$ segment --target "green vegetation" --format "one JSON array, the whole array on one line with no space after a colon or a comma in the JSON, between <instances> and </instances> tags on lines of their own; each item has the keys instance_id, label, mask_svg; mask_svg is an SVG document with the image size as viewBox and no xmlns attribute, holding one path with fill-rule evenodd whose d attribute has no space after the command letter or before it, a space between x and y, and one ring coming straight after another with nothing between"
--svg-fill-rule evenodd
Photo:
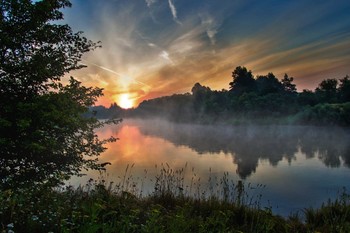
<instances>
[{"instance_id":1,"label":"green vegetation","mask_svg":"<svg viewBox=\"0 0 350 233\"><path fill-rule=\"evenodd\" d=\"M99 182L91 180L83 187L74 188L70 186L58 189L54 189L42 186L35 186L14 191L9 189L0 193L0 228L2 232L163 232L294 232L350 232L350 196L344 191L337 200L328 202L318 209L307 208L301 213L294 214L287 218L283 218L272 213L271 208L262 206L260 202L261 194L249 195L249 191L263 189L261 185L254 187L249 184L247 185L240 181L236 182L229 180L227 174L212 184L205 188L198 178L192 177L190 186L186 185L183 170L176 171L163 167L155 179L154 191L149 195L142 195L142 190L138 189L139 185L132 181L130 173L127 169L125 175L119 183L115 184L100 180Z\"/></svg>"},{"instance_id":2,"label":"green vegetation","mask_svg":"<svg viewBox=\"0 0 350 233\"><path fill-rule=\"evenodd\" d=\"M229 83L230 89L228 90L214 91L207 87L197 83L193 87L191 93L181 94L177 94L144 101L135 109L124 111L113 104L107 109L100 106L93 108L101 114L97 116L103 118L108 118L116 115L128 117L162 117L169 120L184 122L214 123L243 124L292 124L315 125L327 125L350 126L349 120L350 112L349 106L350 100L350 81L349 76L339 79L326 79L321 82L315 91L305 90L301 92L297 92L296 86L293 82L294 78L286 75L279 81L272 72L265 75L259 75L255 77L247 68L239 66L235 68L232 74L232 82Z\"/></svg>"},{"instance_id":3,"label":"green vegetation","mask_svg":"<svg viewBox=\"0 0 350 233\"><path fill-rule=\"evenodd\" d=\"M247 190L251 186L229 181L226 175L206 191L201 189L199 179L188 186L184 186L184 176L182 172L163 168L156 178L154 192L146 197L136 190L137 185L124 178L123 182L115 185L91 181L86 186L75 189L71 187L59 188L58 184L72 176L80 174L81 169L92 169L103 170L106 163L99 163L97 158L105 149L103 144L116 140L112 138L100 140L93 130L105 124L87 115L87 111L102 94L102 89L82 86L80 82L72 77L66 84L61 78L69 72L84 67L79 63L83 54L100 46L82 36L80 32L74 33L68 25L54 23L64 18L60 9L72 6L68 0L0 0L0 7L0 104L0 232L216 232L350 232L349 196L344 193L338 200L326 204L318 210L305 209L305 223L296 215L286 219L273 215L271 209L260 206L259 196L249 197ZM212 122L217 120L238 123L245 119L283 119L288 122L323 124L349 125L349 76L339 80L331 79L323 81L315 92L307 91L296 93L292 78L286 76L280 81L272 74L255 77L245 67L237 67L233 73L229 91L215 91L196 83L191 94L164 97L142 103L138 109L127 113L131 116L163 115L171 120ZM112 113L122 110L114 104L110 108Z\"/></svg>"},{"instance_id":4,"label":"green vegetation","mask_svg":"<svg viewBox=\"0 0 350 233\"><path fill-rule=\"evenodd\" d=\"M0 188L13 187L43 183L54 186L61 181L79 173L81 169L103 169L103 164L98 163L97 156L104 151L104 143L116 140L112 138L100 140L93 131L104 124L92 117L83 117L83 113L87 112L89 106L93 105L98 97L102 95L102 89L82 86L80 82L72 77L65 82L60 79L69 72L82 68L79 62L83 54L100 46L82 36L81 32L74 33L68 25L54 23L63 19L63 14L59 9L72 6L68 0L45 0L41 1L19 0L1 0L0 7L0 104Z\"/></svg>"}]
</instances>

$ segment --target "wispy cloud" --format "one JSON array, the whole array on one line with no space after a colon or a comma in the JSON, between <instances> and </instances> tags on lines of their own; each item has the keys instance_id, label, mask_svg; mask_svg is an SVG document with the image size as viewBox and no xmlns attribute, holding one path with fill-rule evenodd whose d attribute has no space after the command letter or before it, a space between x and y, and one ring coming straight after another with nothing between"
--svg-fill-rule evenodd
<instances>
[{"instance_id":1,"label":"wispy cloud","mask_svg":"<svg viewBox=\"0 0 350 233\"><path fill-rule=\"evenodd\" d=\"M156 3L157 0L145 0L146 3L148 7L152 7L150 6L154 4L155 3Z\"/></svg>"},{"instance_id":2,"label":"wispy cloud","mask_svg":"<svg viewBox=\"0 0 350 233\"><path fill-rule=\"evenodd\" d=\"M191 53L196 52L199 48L203 46L203 42L199 38L202 33L203 32L201 28L195 28L185 32L183 34L173 38L173 40L170 44L169 48L173 53L178 54L183 57L186 53L188 55Z\"/></svg>"},{"instance_id":3,"label":"wispy cloud","mask_svg":"<svg viewBox=\"0 0 350 233\"><path fill-rule=\"evenodd\" d=\"M206 13L207 14L202 14L200 15L201 21L201 23L205 28L206 33L212 45L214 45L216 44L216 40L215 36L218 32L217 28L218 28L219 25L218 24L214 18L215 17L213 17Z\"/></svg>"},{"instance_id":4,"label":"wispy cloud","mask_svg":"<svg viewBox=\"0 0 350 233\"><path fill-rule=\"evenodd\" d=\"M171 60L168 52L163 50L160 54L159 56L163 58L171 64L174 64L172 60Z\"/></svg>"},{"instance_id":5,"label":"wispy cloud","mask_svg":"<svg viewBox=\"0 0 350 233\"><path fill-rule=\"evenodd\" d=\"M100 65L84 60L82 60L86 63L90 65L92 65L101 69L109 72L112 73L125 80L126 79L129 83L130 81L141 85L150 88L152 87L131 77L124 74L122 74L116 71ZM168 54L166 54L169 60ZM87 65L85 64L81 63L84 65Z\"/></svg>"},{"instance_id":6,"label":"wispy cloud","mask_svg":"<svg viewBox=\"0 0 350 233\"><path fill-rule=\"evenodd\" d=\"M169 5L173 18L174 21L179 24L183 24L178 20L177 15L177 10L173 2L171 1L173 0L168 0Z\"/></svg>"},{"instance_id":7,"label":"wispy cloud","mask_svg":"<svg viewBox=\"0 0 350 233\"><path fill-rule=\"evenodd\" d=\"M297 1L289 3L294 7L279 8L277 13L275 8L262 8L264 4L249 5L246 1L239 0L229 4L219 4L214 0L207 0L205 5L201 0L191 0L191 4L177 4L177 0L144 0L140 4L136 1L92 1L91 5L100 4L95 9L93 22L91 25L91 15L81 11L75 13L68 22L86 22L86 26L78 29L90 33L86 36L96 41L101 40L103 47L83 57L89 62L88 68L78 71L77 77L89 85L97 85L105 89L105 97L100 103L107 105L115 100L117 95L129 92L134 94L137 104L146 99L190 91L192 86L197 82L215 89L228 88L228 83L232 81L231 72L237 66L242 65L252 70L255 75L273 72L279 79L286 72L295 78L295 82L300 89L314 89L321 79L342 76L350 72L348 65L350 61L350 34L347 29L349 25L348 19L328 21L326 15L330 15L330 9L339 9L338 5L329 3L310 9ZM247 8L249 14L249 21L241 10ZM299 17L294 17L301 9L307 12Z\"/></svg>"}]
</instances>

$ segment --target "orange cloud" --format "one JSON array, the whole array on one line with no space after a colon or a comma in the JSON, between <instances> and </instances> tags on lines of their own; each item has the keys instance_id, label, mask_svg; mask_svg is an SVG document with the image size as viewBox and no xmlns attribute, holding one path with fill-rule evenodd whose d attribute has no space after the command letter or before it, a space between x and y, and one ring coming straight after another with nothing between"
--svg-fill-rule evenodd
<instances>
[{"instance_id":1,"label":"orange cloud","mask_svg":"<svg viewBox=\"0 0 350 233\"><path fill-rule=\"evenodd\" d=\"M281 79L285 72L294 77L299 91L305 88L314 89L322 79L330 77L338 78L350 73L348 65L350 61L350 33L338 29L346 26L343 21L338 23L333 31L318 33L318 28L311 26L322 20L324 16L320 11L326 12L334 6L330 3L324 3L314 9L304 8L302 4L296 8L290 8L282 12L277 12L269 18L268 24L263 22L266 18L258 18L259 22L242 21L225 22L225 17L233 17L240 14L240 8L246 3L236 3L231 5L232 9L228 10L221 8L217 10L201 8L188 14L184 14L180 4L174 5L174 1L165 2L146 0L143 8L135 3L121 4L117 10L107 4L101 4L94 18L94 27L87 28L94 39L102 41L102 48L87 54L82 62L87 64L88 68L71 73L86 85L103 87L105 96L99 100L98 104L108 105L115 101L119 101L121 95L127 94L135 106L144 100L165 95L190 92L193 85L197 82L215 89L228 89L232 71L237 66L245 66L256 74L264 74L272 72ZM159 17L164 9L168 9L165 15L170 16L168 22ZM250 14L260 12L260 7L250 6ZM250 30L249 26L260 25L254 30ZM182 21L174 24L174 19ZM312 30L305 32L308 27ZM304 30L304 34L299 32ZM298 17L294 16L299 13Z\"/></svg>"}]
</instances>

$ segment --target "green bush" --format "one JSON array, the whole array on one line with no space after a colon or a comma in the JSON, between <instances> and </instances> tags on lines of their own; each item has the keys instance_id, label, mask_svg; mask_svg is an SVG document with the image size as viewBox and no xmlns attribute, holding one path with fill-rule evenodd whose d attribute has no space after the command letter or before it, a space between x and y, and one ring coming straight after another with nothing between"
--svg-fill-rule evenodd
<instances>
[{"instance_id":1,"label":"green bush","mask_svg":"<svg viewBox=\"0 0 350 233\"><path fill-rule=\"evenodd\" d=\"M350 102L346 102L348 103L332 104L326 103L317 105L312 107L308 107L303 111L296 116L296 122L304 124L323 125L333 125L346 126L350 126Z\"/></svg>"}]
</instances>

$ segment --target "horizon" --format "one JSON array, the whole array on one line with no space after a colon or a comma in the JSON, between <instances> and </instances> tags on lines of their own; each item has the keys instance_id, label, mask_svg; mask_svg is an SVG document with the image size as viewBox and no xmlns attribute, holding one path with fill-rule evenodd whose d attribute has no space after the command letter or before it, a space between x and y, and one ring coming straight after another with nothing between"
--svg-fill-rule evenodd
<instances>
[{"instance_id":1,"label":"horizon","mask_svg":"<svg viewBox=\"0 0 350 233\"><path fill-rule=\"evenodd\" d=\"M343 0L334 2L294 1L281 1L277 0L265 1L234 1L224 0L219 3L213 0L197 1L171 0L163 1L159 0L115 1L72 0L72 8L64 9L65 18L64 22L72 26L74 31L83 31L85 36L89 39L102 42L102 47L85 55L81 61L89 67L70 73L86 85L104 88L104 97L100 98L96 105L108 106L115 102L123 108L136 107L144 100L175 94L182 94L190 91L194 84L198 82L215 90L228 89L232 71L238 66L244 66L253 72L254 76L264 75L272 71L280 81L285 73L292 77L299 91L305 89L314 90L321 81L328 78L343 78L350 73L350 30L350 17L347 13L350 9L350 2Z\"/></svg>"}]
</instances>

